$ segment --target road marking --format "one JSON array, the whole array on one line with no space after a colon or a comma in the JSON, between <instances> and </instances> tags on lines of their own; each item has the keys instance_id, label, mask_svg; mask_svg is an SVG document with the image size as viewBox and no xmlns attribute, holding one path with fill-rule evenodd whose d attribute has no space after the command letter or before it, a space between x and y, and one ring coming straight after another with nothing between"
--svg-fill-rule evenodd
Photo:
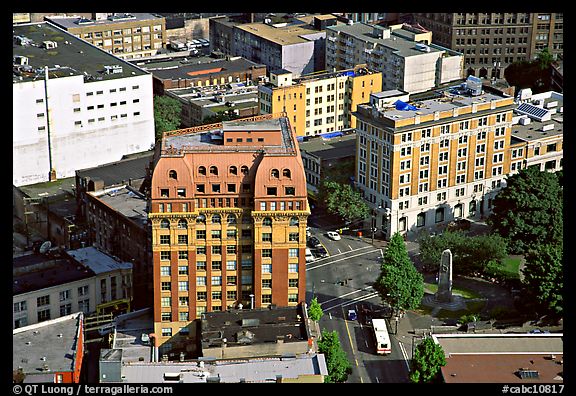
<instances>
[{"instance_id":1,"label":"road marking","mask_svg":"<svg viewBox=\"0 0 576 396\"><path fill-rule=\"evenodd\" d=\"M346 330L348 335L351 348L354 359L357 367L359 366L354 350L354 346L353 345L351 335L348 326L348 320L344 319ZM345 313L343 308L342 307L342 311L344 318L346 318Z\"/></svg>"},{"instance_id":2,"label":"road marking","mask_svg":"<svg viewBox=\"0 0 576 396\"><path fill-rule=\"evenodd\" d=\"M367 295L361 296L348 302L335 305L331 307L327 308L322 307L323 311L327 311L338 307L344 307L355 303L358 302L373 298L378 296L378 292L374 292Z\"/></svg>"},{"instance_id":3,"label":"road marking","mask_svg":"<svg viewBox=\"0 0 576 396\"><path fill-rule=\"evenodd\" d=\"M368 245L369 246L365 246L355 249L355 250L351 248L351 251L358 251L360 250L372 248L375 249L374 246ZM345 254L351 253L347 251L346 252L342 252L331 256L330 257L331 258ZM326 258L320 258L316 260L315 261L315 262L328 258L328 257L324 257ZM348 245L349 247L351 246L349 245Z\"/></svg>"},{"instance_id":4,"label":"road marking","mask_svg":"<svg viewBox=\"0 0 576 396\"><path fill-rule=\"evenodd\" d=\"M337 297L331 299L320 303L320 305L336 300L346 296L360 292L373 287L370 286L365 289L359 289L355 291L350 292Z\"/></svg>"},{"instance_id":5,"label":"road marking","mask_svg":"<svg viewBox=\"0 0 576 396\"><path fill-rule=\"evenodd\" d=\"M342 253L340 249L338 247L338 252L341 253Z\"/></svg>"},{"instance_id":6,"label":"road marking","mask_svg":"<svg viewBox=\"0 0 576 396\"><path fill-rule=\"evenodd\" d=\"M360 256L373 253L378 251L377 249L361 253L351 256L342 258L332 261L324 263L321 264L314 267L308 268L306 268L306 271L312 270L323 267L324 266L333 264L341 261ZM336 255L332 256L333 257Z\"/></svg>"},{"instance_id":7,"label":"road marking","mask_svg":"<svg viewBox=\"0 0 576 396\"><path fill-rule=\"evenodd\" d=\"M399 342L399 344L402 354L404 357L406 366L408 371L410 371L410 366L408 362L408 357L402 342Z\"/></svg>"},{"instance_id":8,"label":"road marking","mask_svg":"<svg viewBox=\"0 0 576 396\"><path fill-rule=\"evenodd\" d=\"M353 250L351 246L348 244L348 248L349 247L351 251Z\"/></svg>"}]
</instances>

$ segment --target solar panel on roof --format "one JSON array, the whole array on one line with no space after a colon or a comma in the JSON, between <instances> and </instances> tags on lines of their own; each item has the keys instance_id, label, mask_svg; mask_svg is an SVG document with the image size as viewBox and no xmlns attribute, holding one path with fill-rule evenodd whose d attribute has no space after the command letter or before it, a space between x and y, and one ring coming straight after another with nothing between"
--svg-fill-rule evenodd
<instances>
[{"instance_id":1,"label":"solar panel on roof","mask_svg":"<svg viewBox=\"0 0 576 396\"><path fill-rule=\"evenodd\" d=\"M535 379L539 378L539 372L534 370L520 370L519 373L520 378L525 379Z\"/></svg>"},{"instance_id":2,"label":"solar panel on roof","mask_svg":"<svg viewBox=\"0 0 576 396\"><path fill-rule=\"evenodd\" d=\"M549 111L545 109L535 106L529 103L523 103L518 106L517 111L528 115L540 121L543 117L549 113Z\"/></svg>"}]
</instances>

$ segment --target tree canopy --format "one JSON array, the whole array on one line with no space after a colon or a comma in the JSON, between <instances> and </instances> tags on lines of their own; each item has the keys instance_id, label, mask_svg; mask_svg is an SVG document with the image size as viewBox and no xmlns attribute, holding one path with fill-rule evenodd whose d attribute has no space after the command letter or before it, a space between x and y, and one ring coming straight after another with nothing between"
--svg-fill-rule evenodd
<instances>
[{"instance_id":1,"label":"tree canopy","mask_svg":"<svg viewBox=\"0 0 576 396\"><path fill-rule=\"evenodd\" d=\"M378 292L380 298L396 310L415 309L420 305L424 292L423 276L417 271L408 255L404 241L401 235L398 232L393 235L384 252L381 265L381 272L374 285L374 289Z\"/></svg>"},{"instance_id":2,"label":"tree canopy","mask_svg":"<svg viewBox=\"0 0 576 396\"><path fill-rule=\"evenodd\" d=\"M522 271L524 277L523 281L526 291L539 308L539 313L543 313L557 315L561 315L563 311L563 248L562 243L558 244L550 244L537 246L529 250L525 257L525 265Z\"/></svg>"},{"instance_id":3,"label":"tree canopy","mask_svg":"<svg viewBox=\"0 0 576 396\"><path fill-rule=\"evenodd\" d=\"M535 93L539 93L547 91L551 89L551 66L553 62L553 56L546 47L544 50L537 54L537 58L531 61L525 60L512 63L505 69L504 74L505 78L510 85L517 87L517 89L525 88L529 88Z\"/></svg>"},{"instance_id":4,"label":"tree canopy","mask_svg":"<svg viewBox=\"0 0 576 396\"><path fill-rule=\"evenodd\" d=\"M450 249L453 259L453 268L455 273L464 274L470 273L474 271L484 271L489 262L494 261L498 262L507 256L507 247L506 240L497 234L472 236L467 236L461 231L447 231L442 234L437 236L424 236L419 239L419 246L420 258L434 270L439 266L442 252L447 249Z\"/></svg>"},{"instance_id":5,"label":"tree canopy","mask_svg":"<svg viewBox=\"0 0 576 396\"><path fill-rule=\"evenodd\" d=\"M348 184L341 184L330 180L326 180L322 183L320 191L321 201L325 202L326 208L328 212L339 216L344 220L349 222L364 219L370 216L370 208L365 202L360 193L356 191Z\"/></svg>"},{"instance_id":6,"label":"tree canopy","mask_svg":"<svg viewBox=\"0 0 576 396\"><path fill-rule=\"evenodd\" d=\"M345 382L352 371L352 366L347 357L346 353L342 348L336 331L329 332L323 329L321 336L321 340L318 343L318 349L319 353L323 353L325 356L328 374L324 381L327 383L341 383Z\"/></svg>"},{"instance_id":7,"label":"tree canopy","mask_svg":"<svg viewBox=\"0 0 576 396\"><path fill-rule=\"evenodd\" d=\"M441 368L446 365L446 361L445 354L441 346L435 343L431 337L427 337L415 348L412 363L411 371L409 376L411 381L415 383L432 383L441 381Z\"/></svg>"},{"instance_id":8,"label":"tree canopy","mask_svg":"<svg viewBox=\"0 0 576 396\"><path fill-rule=\"evenodd\" d=\"M165 95L164 96L154 95L154 113L156 140L161 139L164 132L179 129L181 125L181 105L178 100Z\"/></svg>"},{"instance_id":9,"label":"tree canopy","mask_svg":"<svg viewBox=\"0 0 576 396\"><path fill-rule=\"evenodd\" d=\"M323 315L324 314L322 309L319 303L318 302L316 297L314 297L311 301L308 310L308 315L311 319L315 321L319 321Z\"/></svg>"},{"instance_id":10,"label":"tree canopy","mask_svg":"<svg viewBox=\"0 0 576 396\"><path fill-rule=\"evenodd\" d=\"M542 171L535 167L529 167L507 178L507 186L500 191L493 201L492 213L487 220L492 229L508 241L509 252L517 254L523 254L532 246L551 243L555 244L563 239L563 193L556 174Z\"/></svg>"}]
</instances>

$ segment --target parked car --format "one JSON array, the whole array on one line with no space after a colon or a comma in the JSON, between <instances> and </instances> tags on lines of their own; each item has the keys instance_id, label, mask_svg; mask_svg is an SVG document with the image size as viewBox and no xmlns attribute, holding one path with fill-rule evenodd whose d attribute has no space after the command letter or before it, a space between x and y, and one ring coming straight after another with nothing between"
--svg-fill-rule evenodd
<instances>
[{"instance_id":1,"label":"parked car","mask_svg":"<svg viewBox=\"0 0 576 396\"><path fill-rule=\"evenodd\" d=\"M356 320L357 320L357 314L355 310L351 309L349 310L348 311L348 319L353 321Z\"/></svg>"},{"instance_id":2,"label":"parked car","mask_svg":"<svg viewBox=\"0 0 576 396\"><path fill-rule=\"evenodd\" d=\"M329 238L333 240L340 240L341 238L340 234L334 231L331 231L327 232L328 239Z\"/></svg>"},{"instance_id":3,"label":"parked car","mask_svg":"<svg viewBox=\"0 0 576 396\"><path fill-rule=\"evenodd\" d=\"M311 233L311 228L307 226L306 229L306 235L308 238L312 236Z\"/></svg>"},{"instance_id":4,"label":"parked car","mask_svg":"<svg viewBox=\"0 0 576 396\"><path fill-rule=\"evenodd\" d=\"M320 246L315 249L316 256L321 257L321 258L328 257L328 253L326 249L322 246Z\"/></svg>"},{"instance_id":5,"label":"parked car","mask_svg":"<svg viewBox=\"0 0 576 396\"><path fill-rule=\"evenodd\" d=\"M307 264L308 262L312 262L316 259L309 248L306 248L305 252L305 257Z\"/></svg>"},{"instance_id":6,"label":"parked car","mask_svg":"<svg viewBox=\"0 0 576 396\"><path fill-rule=\"evenodd\" d=\"M313 237L308 238L307 243L309 247L315 248L321 246L322 246L318 238L311 236Z\"/></svg>"}]
</instances>

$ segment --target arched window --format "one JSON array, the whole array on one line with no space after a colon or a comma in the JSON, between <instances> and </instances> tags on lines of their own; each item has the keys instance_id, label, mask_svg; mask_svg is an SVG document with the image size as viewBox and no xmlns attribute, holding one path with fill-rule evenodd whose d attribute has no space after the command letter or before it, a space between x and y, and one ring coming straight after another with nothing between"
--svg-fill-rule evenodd
<instances>
[{"instance_id":1,"label":"arched window","mask_svg":"<svg viewBox=\"0 0 576 396\"><path fill-rule=\"evenodd\" d=\"M290 169L283 169L283 177L291 178L291 173Z\"/></svg>"},{"instance_id":2,"label":"arched window","mask_svg":"<svg viewBox=\"0 0 576 396\"><path fill-rule=\"evenodd\" d=\"M244 166L241 167L241 172L243 175L247 175L249 172L249 171L248 167L244 165Z\"/></svg>"},{"instance_id":3,"label":"arched window","mask_svg":"<svg viewBox=\"0 0 576 396\"><path fill-rule=\"evenodd\" d=\"M230 214L227 218L227 222L230 226L231 225L237 224L237 220L235 215Z\"/></svg>"},{"instance_id":4,"label":"arched window","mask_svg":"<svg viewBox=\"0 0 576 396\"><path fill-rule=\"evenodd\" d=\"M211 166L210 169L210 174L213 175L218 175L218 168L215 166Z\"/></svg>"},{"instance_id":5,"label":"arched window","mask_svg":"<svg viewBox=\"0 0 576 396\"><path fill-rule=\"evenodd\" d=\"M425 226L425 213L419 213L417 216L417 227L421 227Z\"/></svg>"},{"instance_id":6,"label":"arched window","mask_svg":"<svg viewBox=\"0 0 576 396\"><path fill-rule=\"evenodd\" d=\"M206 168L204 166L200 166L198 169L198 174L201 175L206 175Z\"/></svg>"},{"instance_id":7,"label":"arched window","mask_svg":"<svg viewBox=\"0 0 576 396\"><path fill-rule=\"evenodd\" d=\"M229 173L232 175L237 175L237 167L235 166L230 166L229 169Z\"/></svg>"},{"instance_id":8,"label":"arched window","mask_svg":"<svg viewBox=\"0 0 576 396\"><path fill-rule=\"evenodd\" d=\"M187 221L184 219L180 219L178 222L178 228L181 229L186 229L187 227Z\"/></svg>"},{"instance_id":9,"label":"arched window","mask_svg":"<svg viewBox=\"0 0 576 396\"><path fill-rule=\"evenodd\" d=\"M160 228L162 228L166 229L170 227L170 221L166 219L162 219L160 223Z\"/></svg>"},{"instance_id":10,"label":"arched window","mask_svg":"<svg viewBox=\"0 0 576 396\"><path fill-rule=\"evenodd\" d=\"M206 219L206 216L203 214L199 214L196 219L196 222L199 223L205 223Z\"/></svg>"},{"instance_id":11,"label":"arched window","mask_svg":"<svg viewBox=\"0 0 576 396\"><path fill-rule=\"evenodd\" d=\"M265 226L272 226L272 219L269 217L265 217L262 222L262 225Z\"/></svg>"},{"instance_id":12,"label":"arched window","mask_svg":"<svg viewBox=\"0 0 576 396\"><path fill-rule=\"evenodd\" d=\"M290 226L297 226L299 225L299 221L297 217L291 217L289 223Z\"/></svg>"},{"instance_id":13,"label":"arched window","mask_svg":"<svg viewBox=\"0 0 576 396\"><path fill-rule=\"evenodd\" d=\"M177 180L177 172L174 170L170 170L169 173L169 177L170 179L174 179Z\"/></svg>"},{"instance_id":14,"label":"arched window","mask_svg":"<svg viewBox=\"0 0 576 396\"><path fill-rule=\"evenodd\" d=\"M444 208L437 208L435 212L435 221L436 223L443 222L444 220Z\"/></svg>"},{"instance_id":15,"label":"arched window","mask_svg":"<svg viewBox=\"0 0 576 396\"><path fill-rule=\"evenodd\" d=\"M469 203L469 216L473 216L472 217L476 215L476 202L477 201L473 200Z\"/></svg>"},{"instance_id":16,"label":"arched window","mask_svg":"<svg viewBox=\"0 0 576 396\"><path fill-rule=\"evenodd\" d=\"M242 216L241 220L242 222L242 224L250 224L252 223L251 218L250 216Z\"/></svg>"},{"instance_id":17,"label":"arched window","mask_svg":"<svg viewBox=\"0 0 576 396\"><path fill-rule=\"evenodd\" d=\"M271 172L271 177L274 178L279 178L279 173L278 169L272 169Z\"/></svg>"},{"instance_id":18,"label":"arched window","mask_svg":"<svg viewBox=\"0 0 576 396\"><path fill-rule=\"evenodd\" d=\"M218 214L214 214L211 219L212 219L212 223L219 223L217 224L221 223L221 216Z\"/></svg>"}]
</instances>

